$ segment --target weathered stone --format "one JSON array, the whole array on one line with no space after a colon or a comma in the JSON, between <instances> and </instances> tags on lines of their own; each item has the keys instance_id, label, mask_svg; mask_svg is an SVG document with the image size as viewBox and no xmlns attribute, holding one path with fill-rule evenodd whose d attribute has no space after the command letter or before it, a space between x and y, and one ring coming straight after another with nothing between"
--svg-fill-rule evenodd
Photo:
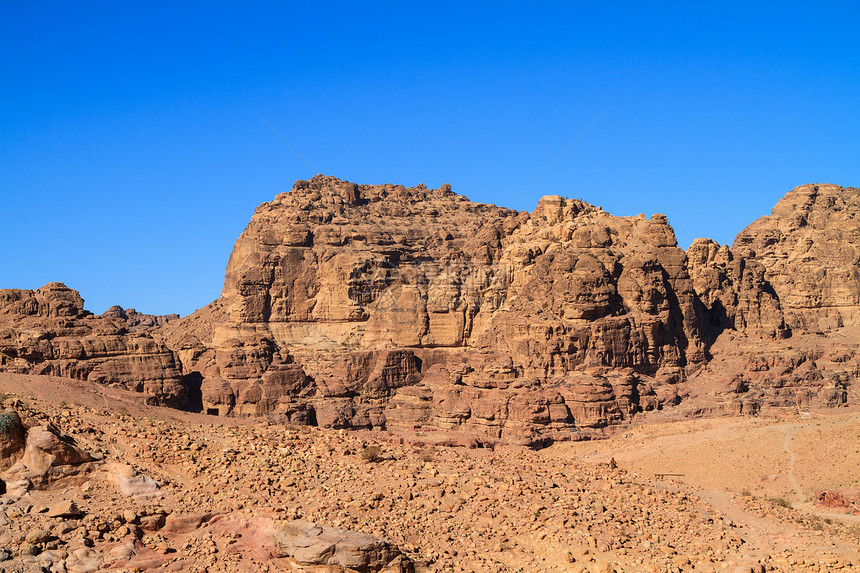
<instances>
[{"instance_id":1,"label":"weathered stone","mask_svg":"<svg viewBox=\"0 0 860 573\"><path fill-rule=\"evenodd\" d=\"M780 341L790 335L768 260L699 239L685 252L679 248L665 216L614 217L587 203L555 196L543 198L532 214L472 203L446 189L358 185L355 200L345 199L343 189L355 185L319 175L260 207L234 247L220 300L190 316L167 324L156 332L180 355L186 375L200 378L204 412L216 414L254 415L280 413L291 421L334 427L439 427L525 443L595 434L644 410L677 403L687 396L682 385L691 374L699 375L712 357L715 341L728 331L744 335L737 340ZM845 395L838 380L810 386L819 403L841 403ZM768 379L752 382L753 394L746 396L749 410L757 408L763 395L781 400Z\"/></svg>"},{"instance_id":2,"label":"weathered stone","mask_svg":"<svg viewBox=\"0 0 860 573\"><path fill-rule=\"evenodd\" d=\"M74 501L70 500L63 500L50 507L47 513L48 517L59 518L75 518L80 516L81 512Z\"/></svg>"},{"instance_id":3,"label":"weathered stone","mask_svg":"<svg viewBox=\"0 0 860 573\"><path fill-rule=\"evenodd\" d=\"M407 571L408 562L403 559L400 551L390 542L368 535L335 528L318 526L311 522L303 520L295 520L278 527L273 533L276 546L283 556L290 558L300 566L328 566L333 572L344 571L356 571L360 573L387 571L394 573L398 571Z\"/></svg>"},{"instance_id":4,"label":"weathered stone","mask_svg":"<svg viewBox=\"0 0 860 573\"><path fill-rule=\"evenodd\" d=\"M150 394L154 402L177 406L185 404L188 388L183 381L173 352L152 338L147 331L166 322L170 318L141 315L132 309L120 312L114 307L99 318L83 309L83 300L77 292L60 283L50 283L36 290L0 289L0 371L57 376L125 386L133 390Z\"/></svg>"},{"instance_id":5,"label":"weathered stone","mask_svg":"<svg viewBox=\"0 0 860 573\"><path fill-rule=\"evenodd\" d=\"M858 268L858 190L830 185L806 185L789 192L772 211L739 234L732 249L703 238L681 251L665 215L617 217L583 201L554 196L543 197L531 214L472 202L444 187L357 184L319 175L260 206L233 247L220 299L187 317L150 317L116 305L99 317L89 316L78 293L56 282L35 291L0 290L0 370L57 375L121 385L150 394L153 402L188 407L212 415L269 416L292 423L344 428L438 429L464 431L484 439L539 445L553 440L598 437L640 412L706 398L703 408L752 413L767 405L836 405L855 402L860 318L860 272Z\"/></svg>"},{"instance_id":6,"label":"weathered stone","mask_svg":"<svg viewBox=\"0 0 860 573\"><path fill-rule=\"evenodd\" d=\"M736 237L732 249L741 256L759 261L781 304L789 327L809 331L829 331L840 327L860 325L860 226L856 217L860 209L860 189L826 184L810 184L797 187L784 196L773 209L772 214L754 221Z\"/></svg>"},{"instance_id":7,"label":"weathered stone","mask_svg":"<svg viewBox=\"0 0 860 573\"><path fill-rule=\"evenodd\" d=\"M211 517L211 514L205 513L172 513L166 517L164 527L161 529L163 533L188 533L195 530Z\"/></svg>"}]
</instances>

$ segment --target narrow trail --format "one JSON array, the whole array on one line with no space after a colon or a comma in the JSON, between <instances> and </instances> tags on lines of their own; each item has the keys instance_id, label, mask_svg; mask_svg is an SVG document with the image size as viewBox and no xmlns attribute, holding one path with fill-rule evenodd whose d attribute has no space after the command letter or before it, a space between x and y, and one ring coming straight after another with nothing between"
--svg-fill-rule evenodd
<instances>
[{"instance_id":1,"label":"narrow trail","mask_svg":"<svg viewBox=\"0 0 860 573\"><path fill-rule=\"evenodd\" d=\"M809 424L792 424L779 427L784 432L783 446L784 450L789 456L789 462L786 473L788 481L794 492L796 498L796 502L792 504L795 508L800 509L823 518L836 519L845 522L860 524L860 516L831 512L823 511L811 501L811 497L807 496L796 477L794 472L796 459L796 454L791 445L792 438L796 432L809 427Z\"/></svg>"},{"instance_id":2,"label":"narrow trail","mask_svg":"<svg viewBox=\"0 0 860 573\"><path fill-rule=\"evenodd\" d=\"M795 425L785 426L781 428L784 434L783 444L783 448L789 456L789 462L787 470L787 476L789 483L794 491L798 503L805 503L806 497L794 473L796 459L796 455L791 446L791 440L795 432L804 425L796 424Z\"/></svg>"},{"instance_id":3,"label":"narrow trail","mask_svg":"<svg viewBox=\"0 0 860 573\"><path fill-rule=\"evenodd\" d=\"M814 534L793 525L766 519L745 509L735 501L730 493L723 491L713 491L691 487L693 493L732 520L741 531L750 548L761 557L790 549L802 538L810 539ZM821 511L809 501L795 474L796 454L791 445L794 434L799 430L806 428L808 424L801 423L778 426L783 433L783 448L789 457L786 473L788 481L797 499L793 506L806 512L820 516L849 522L860 523L860 516L851 516ZM837 551L854 559L860 558L860 551L852 544L836 539L821 538L817 547L821 551Z\"/></svg>"},{"instance_id":4,"label":"narrow trail","mask_svg":"<svg viewBox=\"0 0 860 573\"><path fill-rule=\"evenodd\" d=\"M823 553L835 551L852 559L860 559L860 552L855 545L836 538L819 537L814 533L797 526L781 521L769 520L744 509L736 502L728 492L709 491L691 488L694 494L731 520L737 527L751 552L760 558L790 550L803 542Z\"/></svg>"}]
</instances>

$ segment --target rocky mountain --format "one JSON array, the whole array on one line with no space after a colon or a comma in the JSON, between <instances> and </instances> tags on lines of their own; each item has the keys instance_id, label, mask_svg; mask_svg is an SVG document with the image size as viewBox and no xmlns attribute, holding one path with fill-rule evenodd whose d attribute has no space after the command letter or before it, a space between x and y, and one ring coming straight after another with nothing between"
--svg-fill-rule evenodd
<instances>
[{"instance_id":1,"label":"rocky mountain","mask_svg":"<svg viewBox=\"0 0 860 573\"><path fill-rule=\"evenodd\" d=\"M37 290L0 289L0 371L57 376L119 385L151 395L153 403L182 407L187 405L187 385L183 382L180 367L173 352L147 332L155 326L166 323L176 316L158 317L138 313L132 309L124 310L116 305L99 317L83 309L84 302L79 293L60 283L50 283Z\"/></svg>"},{"instance_id":2,"label":"rocky mountain","mask_svg":"<svg viewBox=\"0 0 860 573\"><path fill-rule=\"evenodd\" d=\"M860 189L821 184L800 186L785 195L775 206L771 215L760 218L740 233L734 241L733 250L739 257L758 259L766 270L766 277L782 303L786 322L790 328L803 331L828 332L843 327L860 325Z\"/></svg>"},{"instance_id":3,"label":"rocky mountain","mask_svg":"<svg viewBox=\"0 0 860 573\"><path fill-rule=\"evenodd\" d=\"M164 403L181 403L214 415L276 415L294 423L341 427L464 432L482 439L536 444L598 435L637 413L683 403L705 410L753 411L768 405L837 405L854 399L858 365L858 189L811 184L793 190L766 216L742 231L731 248L701 238L683 252L664 215L617 217L583 201L545 196L531 214L468 201L446 185L436 188L357 184L318 175L259 207L232 250L221 298L182 320L142 319L117 307L98 317L84 317L76 301L41 303L57 285L36 291L2 291L4 332L0 336L0 368L104 379L151 393ZM69 351L73 340L109 340L111 351Z\"/></svg>"}]
</instances>

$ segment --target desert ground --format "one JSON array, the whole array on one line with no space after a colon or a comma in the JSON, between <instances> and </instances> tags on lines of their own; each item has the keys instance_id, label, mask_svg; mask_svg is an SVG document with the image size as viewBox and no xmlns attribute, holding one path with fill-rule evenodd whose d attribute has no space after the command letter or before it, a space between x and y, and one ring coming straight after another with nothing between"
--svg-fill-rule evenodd
<instances>
[{"instance_id":1,"label":"desert ground","mask_svg":"<svg viewBox=\"0 0 860 573\"><path fill-rule=\"evenodd\" d=\"M746 571L854 571L860 569L860 518L812 504L818 490L858 487L860 411L844 409L806 412L779 410L752 417L672 420L657 411L605 440L562 443L537 451L515 446L477 447L454 436L402 436L387 432L335 430L187 413L144 404L144 396L122 389L51 377L0 374L3 408L16 410L27 425L50 424L97 460L62 472L24 492L7 490L0 515L1 571L349 571L301 562L284 551L273 532L298 519L385 539L403 555L387 566L352 571ZM71 501L76 511L61 513Z\"/></svg>"}]
</instances>

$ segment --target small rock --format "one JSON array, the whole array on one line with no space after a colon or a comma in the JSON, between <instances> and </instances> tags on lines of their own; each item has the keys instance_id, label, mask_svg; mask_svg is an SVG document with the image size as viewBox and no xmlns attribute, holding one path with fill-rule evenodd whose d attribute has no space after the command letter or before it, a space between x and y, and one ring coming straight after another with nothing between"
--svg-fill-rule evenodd
<instances>
[{"instance_id":1,"label":"small rock","mask_svg":"<svg viewBox=\"0 0 860 573\"><path fill-rule=\"evenodd\" d=\"M74 501L70 500L64 500L54 505L48 509L47 514L49 517L56 518L63 518L63 519L80 517L81 513Z\"/></svg>"},{"instance_id":2,"label":"small rock","mask_svg":"<svg viewBox=\"0 0 860 573\"><path fill-rule=\"evenodd\" d=\"M165 515L161 514L140 517L140 527L143 531L152 532L159 530L164 526L166 519Z\"/></svg>"},{"instance_id":3,"label":"small rock","mask_svg":"<svg viewBox=\"0 0 860 573\"><path fill-rule=\"evenodd\" d=\"M122 544L110 550L109 554L112 559L117 560L121 560L126 561L130 559L136 554L135 550L131 545L127 544Z\"/></svg>"},{"instance_id":4,"label":"small rock","mask_svg":"<svg viewBox=\"0 0 860 573\"><path fill-rule=\"evenodd\" d=\"M28 532L25 537L25 543L36 544L43 543L47 541L52 537L50 531L43 529L39 529Z\"/></svg>"},{"instance_id":5,"label":"small rock","mask_svg":"<svg viewBox=\"0 0 860 573\"><path fill-rule=\"evenodd\" d=\"M37 556L41 551L38 545L30 543L25 543L21 548L21 554L24 555Z\"/></svg>"}]
</instances>

